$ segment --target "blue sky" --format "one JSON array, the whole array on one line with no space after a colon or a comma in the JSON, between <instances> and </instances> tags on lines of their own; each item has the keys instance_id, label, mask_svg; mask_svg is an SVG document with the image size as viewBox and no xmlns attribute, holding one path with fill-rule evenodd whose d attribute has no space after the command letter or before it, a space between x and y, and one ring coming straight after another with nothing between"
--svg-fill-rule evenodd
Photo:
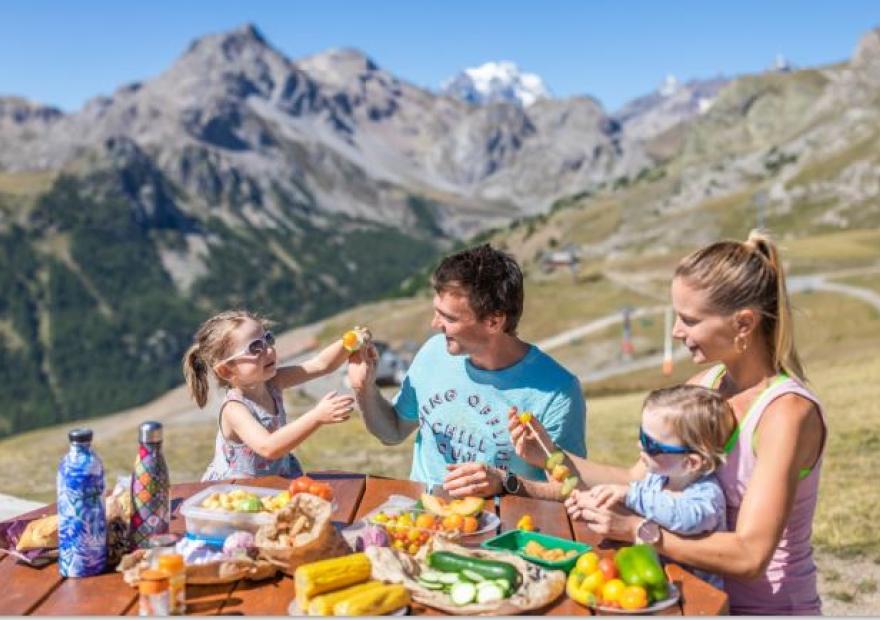
<instances>
[{"instance_id":1,"label":"blue sky","mask_svg":"<svg viewBox=\"0 0 880 620\"><path fill-rule=\"evenodd\" d=\"M655 88L666 74L673 73L683 79L761 71L779 52L801 67L846 60L864 32L880 25L880 2L869 0L813 2L786 0L738 0L734 2L558 0L525 1L465 0L421 1L239 0L151 0L144 2L69 0L0 0L0 94L13 94L74 111L92 96L109 94L120 85L162 73L196 37L253 21L275 47L294 59L332 47L359 47L385 69L418 85L434 88L459 70L491 60L513 60L523 70L539 74L556 96L588 94L597 97L609 111Z\"/></svg>"}]
</instances>

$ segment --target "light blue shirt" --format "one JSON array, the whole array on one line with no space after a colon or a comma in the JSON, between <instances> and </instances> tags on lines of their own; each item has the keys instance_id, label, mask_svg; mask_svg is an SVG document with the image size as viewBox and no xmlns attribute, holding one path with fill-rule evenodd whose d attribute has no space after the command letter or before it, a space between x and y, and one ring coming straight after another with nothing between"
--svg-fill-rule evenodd
<instances>
[{"instance_id":1,"label":"light blue shirt","mask_svg":"<svg viewBox=\"0 0 880 620\"><path fill-rule=\"evenodd\" d=\"M683 535L696 535L701 533L726 530L726 502L723 490L717 478L713 475L704 476L693 482L680 492L672 492L664 490L668 477L649 472L644 479L630 483L629 490L625 499L626 506L635 512L657 523L668 531ZM723 588L723 580L717 575L696 570L692 572L719 588Z\"/></svg>"},{"instance_id":2,"label":"light blue shirt","mask_svg":"<svg viewBox=\"0 0 880 620\"><path fill-rule=\"evenodd\" d=\"M544 479L542 471L527 464L515 455L508 429L508 409L515 405L519 411L531 411L544 426L557 445L581 457L586 457L586 407L578 378L532 344L524 357L512 366L498 370L482 370L473 365L466 355L455 356L447 353L445 337L439 333L427 341L417 354L393 403L396 413L406 420L419 422L410 477L429 486L440 484L447 472L446 464L479 461L537 481Z\"/></svg>"}]
</instances>

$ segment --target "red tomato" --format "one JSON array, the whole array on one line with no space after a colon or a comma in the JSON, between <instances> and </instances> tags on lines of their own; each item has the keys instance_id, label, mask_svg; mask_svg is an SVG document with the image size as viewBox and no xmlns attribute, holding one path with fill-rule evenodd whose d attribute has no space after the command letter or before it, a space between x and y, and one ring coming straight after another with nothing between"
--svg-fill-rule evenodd
<instances>
[{"instance_id":1,"label":"red tomato","mask_svg":"<svg viewBox=\"0 0 880 620\"><path fill-rule=\"evenodd\" d=\"M615 579L619 577L619 573L613 559L609 557L605 557L599 560L598 568L603 574L606 580Z\"/></svg>"},{"instance_id":2,"label":"red tomato","mask_svg":"<svg viewBox=\"0 0 880 620\"><path fill-rule=\"evenodd\" d=\"M298 493L303 492L307 492L310 485L314 484L313 480L306 476L302 476L292 480L289 487L289 491L292 497Z\"/></svg>"}]
</instances>

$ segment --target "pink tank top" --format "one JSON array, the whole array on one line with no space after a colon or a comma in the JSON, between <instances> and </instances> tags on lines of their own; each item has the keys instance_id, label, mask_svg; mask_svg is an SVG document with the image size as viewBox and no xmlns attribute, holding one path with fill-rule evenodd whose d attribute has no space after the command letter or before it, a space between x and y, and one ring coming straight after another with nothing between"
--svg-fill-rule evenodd
<instances>
[{"instance_id":1,"label":"pink tank top","mask_svg":"<svg viewBox=\"0 0 880 620\"><path fill-rule=\"evenodd\" d=\"M746 580L724 575L725 589L729 596L731 613L753 615L817 615L821 613L821 602L817 590L816 567L813 561L811 541L812 524L817 502L819 481L824 441L818 460L811 469L802 470L791 511L777 547L764 574L759 578ZM767 406L778 397L792 392L815 403L827 432L823 410L815 395L798 382L784 375L778 375L768 387L758 396L739 425L738 434L728 446L727 460L717 473L726 496L728 528L732 531L736 526L739 509L756 464L755 446L757 440L755 431ZM722 365L709 371L701 382L706 387L715 387L724 370Z\"/></svg>"}]
</instances>

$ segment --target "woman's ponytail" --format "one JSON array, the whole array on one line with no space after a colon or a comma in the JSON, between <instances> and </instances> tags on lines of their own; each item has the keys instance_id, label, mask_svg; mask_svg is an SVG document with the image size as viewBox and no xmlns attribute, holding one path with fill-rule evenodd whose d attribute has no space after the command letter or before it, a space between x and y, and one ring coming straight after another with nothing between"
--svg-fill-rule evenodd
<instances>
[{"instance_id":1,"label":"woman's ponytail","mask_svg":"<svg viewBox=\"0 0 880 620\"><path fill-rule=\"evenodd\" d=\"M780 262L778 251L774 242L768 235L758 230L752 230L744 244L748 247L764 256L776 275L776 306L774 314L773 331L770 335L773 346L773 356L774 366L797 378L802 381L806 380L802 364L794 344L793 319L783 268Z\"/></svg>"},{"instance_id":2,"label":"woman's ponytail","mask_svg":"<svg viewBox=\"0 0 880 620\"><path fill-rule=\"evenodd\" d=\"M806 378L794 344L793 321L784 273L775 243L767 234L753 230L745 242L721 241L702 248L685 257L676 268L675 276L683 278L705 292L713 309L721 314L728 315L745 308L753 308L761 314L761 334L771 355L774 368L777 372L783 371L803 382Z\"/></svg>"},{"instance_id":3,"label":"woman's ponytail","mask_svg":"<svg viewBox=\"0 0 880 620\"><path fill-rule=\"evenodd\" d=\"M208 370L206 365L200 354L198 343L193 343L186 352L183 357L183 371L185 379L191 395L201 409L207 402L209 386L208 381Z\"/></svg>"}]
</instances>

